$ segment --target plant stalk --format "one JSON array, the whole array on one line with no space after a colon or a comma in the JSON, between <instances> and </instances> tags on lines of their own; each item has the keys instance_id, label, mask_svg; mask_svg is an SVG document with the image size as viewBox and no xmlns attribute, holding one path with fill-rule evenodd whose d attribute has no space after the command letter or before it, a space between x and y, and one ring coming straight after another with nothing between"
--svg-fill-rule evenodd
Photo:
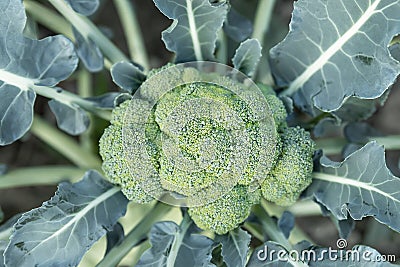
<instances>
[{"instance_id":1,"label":"plant stalk","mask_svg":"<svg viewBox=\"0 0 400 267\"><path fill-rule=\"evenodd\" d=\"M77 166L84 169L93 168L101 171L101 162L99 158L81 147L75 140L49 124L38 116L35 116L31 128L31 132L40 139L46 143L68 159L72 162Z\"/></svg>"},{"instance_id":2,"label":"plant stalk","mask_svg":"<svg viewBox=\"0 0 400 267\"><path fill-rule=\"evenodd\" d=\"M118 245L112 248L108 254L100 261L97 267L111 267L118 266L118 263L129 253L131 249L139 244L147 235L154 223L161 219L165 214L169 212L172 207L168 205L161 202L157 202L153 209L149 213L146 217L127 234L122 242Z\"/></svg>"},{"instance_id":3,"label":"plant stalk","mask_svg":"<svg viewBox=\"0 0 400 267\"><path fill-rule=\"evenodd\" d=\"M67 20L60 16L52 10L35 1L28 0L24 0L23 2L27 12L34 20L43 25L54 32L62 34L67 37L71 40L75 40L72 32L71 27Z\"/></svg>"},{"instance_id":4,"label":"plant stalk","mask_svg":"<svg viewBox=\"0 0 400 267\"><path fill-rule=\"evenodd\" d=\"M120 18L122 26L124 31L130 54L131 59L142 66L143 66L146 71L150 69L149 61L142 33L141 31L133 4L128 0L114 0L114 4L116 8Z\"/></svg>"},{"instance_id":5,"label":"plant stalk","mask_svg":"<svg viewBox=\"0 0 400 267\"><path fill-rule=\"evenodd\" d=\"M78 180L82 177L86 170L70 166L42 166L40 167L29 167L13 170L5 174L0 176L0 189L4 189L16 187L26 186L49 185L53 185L66 180L73 182Z\"/></svg>"},{"instance_id":6,"label":"plant stalk","mask_svg":"<svg viewBox=\"0 0 400 267\"><path fill-rule=\"evenodd\" d=\"M106 120L111 120L111 112L97 107L95 103L84 99L72 93L65 90L58 91L56 88L52 88L44 86L34 86L36 85L30 87L38 94L42 96L62 102L68 104L76 104L86 110Z\"/></svg>"},{"instance_id":7,"label":"plant stalk","mask_svg":"<svg viewBox=\"0 0 400 267\"><path fill-rule=\"evenodd\" d=\"M90 39L96 43L102 51L107 58L114 64L120 61L129 61L129 59L108 39L88 18L77 13L66 3L62 0L49 0L50 3L67 19L84 38Z\"/></svg>"},{"instance_id":8,"label":"plant stalk","mask_svg":"<svg viewBox=\"0 0 400 267\"><path fill-rule=\"evenodd\" d=\"M253 31L252 38L256 38L260 42L261 46L263 46L265 38L265 36L268 32L276 0L259 0L255 17L254 26Z\"/></svg>"}]
</instances>

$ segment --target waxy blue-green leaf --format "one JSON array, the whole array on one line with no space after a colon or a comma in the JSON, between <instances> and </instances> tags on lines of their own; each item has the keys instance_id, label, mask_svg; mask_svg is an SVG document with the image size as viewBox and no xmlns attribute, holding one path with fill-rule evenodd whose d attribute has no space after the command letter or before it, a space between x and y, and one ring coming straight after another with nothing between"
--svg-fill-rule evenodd
<instances>
[{"instance_id":1,"label":"waxy blue-green leaf","mask_svg":"<svg viewBox=\"0 0 400 267\"><path fill-rule=\"evenodd\" d=\"M251 77L254 73L261 57L261 45L257 39L248 39L240 44L232 60L234 67L248 76Z\"/></svg>"},{"instance_id":2,"label":"waxy blue-green leaf","mask_svg":"<svg viewBox=\"0 0 400 267\"><path fill-rule=\"evenodd\" d=\"M176 53L176 57L175 61L178 63L182 62L212 60L214 59L214 52L216 45L217 33L222 27L227 15L228 7L227 3L210 4L209 0L153 0L158 9L167 17L174 20L171 26L162 32L162 38L168 50Z\"/></svg>"},{"instance_id":3,"label":"waxy blue-green leaf","mask_svg":"<svg viewBox=\"0 0 400 267\"><path fill-rule=\"evenodd\" d=\"M129 62L122 61L114 64L111 68L111 75L114 82L122 89L132 94L137 89L138 89L143 82L147 78L140 70L140 69L133 64Z\"/></svg>"},{"instance_id":4,"label":"waxy blue-green leaf","mask_svg":"<svg viewBox=\"0 0 400 267\"><path fill-rule=\"evenodd\" d=\"M389 86L393 84L400 71L400 63L392 58L388 50L388 46L394 36L400 32L400 0L348 0L328 1L300 0L295 2L293 14L289 32L285 39L271 50L271 65L276 82L279 87L288 87L282 94L293 95L297 106L311 113L314 105L324 111L336 111L349 96L372 99L381 96Z\"/></svg>"},{"instance_id":5,"label":"waxy blue-green leaf","mask_svg":"<svg viewBox=\"0 0 400 267\"><path fill-rule=\"evenodd\" d=\"M214 241L222 244L222 254L224 261L228 267L238 267L245 266L247 259L247 254L249 250L249 245L251 240L251 236L245 231L240 228L236 228L235 230L230 231L224 235L217 235Z\"/></svg>"},{"instance_id":6,"label":"waxy blue-green leaf","mask_svg":"<svg viewBox=\"0 0 400 267\"><path fill-rule=\"evenodd\" d=\"M85 252L101 237L111 230L113 226L121 216L125 214L128 201L121 192L119 188L114 186L108 182L95 171L88 171L80 182L72 184L66 182L60 184L55 195L40 207L23 214L14 226L14 231L11 237L10 242L5 252L5 262L7 266L77 266Z\"/></svg>"},{"instance_id":7,"label":"waxy blue-green leaf","mask_svg":"<svg viewBox=\"0 0 400 267\"><path fill-rule=\"evenodd\" d=\"M4 260L4 256L3 254L8 244L8 242L6 241L0 240L0 267L5 267Z\"/></svg>"},{"instance_id":8,"label":"waxy blue-green leaf","mask_svg":"<svg viewBox=\"0 0 400 267\"><path fill-rule=\"evenodd\" d=\"M228 36L232 39L237 42L241 42L248 38L251 34L253 29L251 21L242 15L232 7L229 10L228 14L223 26L223 29L227 36Z\"/></svg>"},{"instance_id":9,"label":"waxy blue-green leaf","mask_svg":"<svg viewBox=\"0 0 400 267\"><path fill-rule=\"evenodd\" d=\"M86 112L77 105L75 104L69 104L60 102L56 100L52 100L48 102L49 106L56 118L57 124L60 129L71 135L77 135L81 134L87 130L89 126L90 121L88 116Z\"/></svg>"},{"instance_id":10,"label":"waxy blue-green leaf","mask_svg":"<svg viewBox=\"0 0 400 267\"><path fill-rule=\"evenodd\" d=\"M68 39L62 36L56 36L50 37L40 40L33 40L23 36L23 31L26 21L26 17L22 1L5 0L0 2L0 32L2 33L0 37L0 145L4 145L9 144L22 137L31 126L33 117L33 106L36 95L34 88L38 86L55 86L58 82L67 78L75 69L77 65L78 59L75 53L73 45Z\"/></svg>"},{"instance_id":11,"label":"waxy blue-green leaf","mask_svg":"<svg viewBox=\"0 0 400 267\"><path fill-rule=\"evenodd\" d=\"M187 214L183 220L180 226L179 226L173 222L160 222L153 225L149 236L152 247L143 254L136 267L155 266L161 267L172 266L178 267L197 266L215 266L210 263L214 242L208 237L198 234L200 231L193 223Z\"/></svg>"},{"instance_id":12,"label":"waxy blue-green leaf","mask_svg":"<svg viewBox=\"0 0 400 267\"><path fill-rule=\"evenodd\" d=\"M365 145L364 147L350 155L342 162L334 162L325 157L320 160L321 165L319 171L313 173L313 182L306 190L305 195L314 198L318 202L325 206L338 220L345 220L349 215L356 220L360 220L367 216L372 216L380 222L385 224L396 231L400 231L400 178L393 175L387 167L385 161L384 148L373 141Z\"/></svg>"},{"instance_id":13,"label":"waxy blue-green leaf","mask_svg":"<svg viewBox=\"0 0 400 267\"><path fill-rule=\"evenodd\" d=\"M104 65L104 58L102 53L100 49L95 42L94 42L89 38L84 36L77 31L73 26L73 32L75 39L76 52L84 64L87 69L91 72L97 72L102 70Z\"/></svg>"},{"instance_id":14,"label":"waxy blue-green leaf","mask_svg":"<svg viewBox=\"0 0 400 267\"><path fill-rule=\"evenodd\" d=\"M86 16L88 16L92 14L96 11L99 6L99 0L65 0L71 7L74 11Z\"/></svg>"},{"instance_id":15,"label":"waxy blue-green leaf","mask_svg":"<svg viewBox=\"0 0 400 267\"><path fill-rule=\"evenodd\" d=\"M95 106L100 108L107 109L113 109L115 106L115 102L117 98L121 95L121 93L115 92L109 92L111 93L106 93L102 95L91 97L85 98L85 100L91 101Z\"/></svg>"}]
</instances>

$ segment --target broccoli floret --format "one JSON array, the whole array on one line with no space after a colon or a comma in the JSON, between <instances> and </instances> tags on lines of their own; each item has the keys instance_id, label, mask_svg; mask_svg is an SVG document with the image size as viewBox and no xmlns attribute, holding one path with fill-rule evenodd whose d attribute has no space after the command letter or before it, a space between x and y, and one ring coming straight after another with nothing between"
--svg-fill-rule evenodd
<instances>
[{"instance_id":1,"label":"broccoli floret","mask_svg":"<svg viewBox=\"0 0 400 267\"><path fill-rule=\"evenodd\" d=\"M252 205L259 202L261 196L280 205L288 205L296 201L300 194L311 181L312 159L314 144L307 132L300 128L287 127L286 120L287 114L283 103L275 94L272 89L264 88L262 93L247 83L238 81L214 72L204 73L192 67L176 67L171 65L159 70L152 71L135 96L114 109L111 124L105 131L100 141L100 151L103 161L103 169L110 181L121 186L123 194L129 199L143 204L154 199L162 200L174 198L179 201L170 204L188 205L189 215L200 228L222 234L234 229L248 217Z\"/></svg>"},{"instance_id":2,"label":"broccoli floret","mask_svg":"<svg viewBox=\"0 0 400 267\"><path fill-rule=\"evenodd\" d=\"M147 203L153 199L139 186L137 184L136 180L132 178L131 174L128 167L127 159L124 155L124 147L122 134L123 120L124 115L129 103L127 100L113 110L113 114L110 127L106 128L99 142L99 151L103 161L102 167L104 172L106 173L109 180L113 183L121 186L123 192L127 198L138 203Z\"/></svg>"},{"instance_id":3,"label":"broccoli floret","mask_svg":"<svg viewBox=\"0 0 400 267\"><path fill-rule=\"evenodd\" d=\"M293 204L298 199L300 194L307 186L311 184L312 179L311 174L313 167L313 162L312 158L314 150L314 143L310 136L310 134L300 127L286 127L281 134L281 152L275 166L261 185L261 189L263 197L268 200L274 202L279 205L286 206Z\"/></svg>"},{"instance_id":4,"label":"broccoli floret","mask_svg":"<svg viewBox=\"0 0 400 267\"><path fill-rule=\"evenodd\" d=\"M241 223L249 216L251 208L253 204L259 203L260 199L260 194L259 190L250 193L248 187L239 185L235 187L227 194L213 202L203 206L189 208L188 210L189 214L198 227L214 231L217 234L224 234L231 230L236 228Z\"/></svg>"}]
</instances>

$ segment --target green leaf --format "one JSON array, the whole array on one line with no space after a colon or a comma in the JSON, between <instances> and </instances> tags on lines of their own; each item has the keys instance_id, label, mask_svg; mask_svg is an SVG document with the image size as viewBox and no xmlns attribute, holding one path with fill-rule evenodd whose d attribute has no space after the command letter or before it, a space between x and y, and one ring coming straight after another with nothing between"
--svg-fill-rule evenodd
<instances>
[{"instance_id":1,"label":"green leaf","mask_svg":"<svg viewBox=\"0 0 400 267\"><path fill-rule=\"evenodd\" d=\"M85 111L75 104L68 104L60 102L56 100L52 100L48 102L48 103L51 110L54 114L56 118L57 124L60 129L71 135L80 135L88 129L90 121L88 116Z\"/></svg>"},{"instance_id":2,"label":"green leaf","mask_svg":"<svg viewBox=\"0 0 400 267\"><path fill-rule=\"evenodd\" d=\"M176 53L176 57L175 61L178 63L182 62L212 60L214 59L214 51L216 46L217 34L222 27L227 15L228 6L225 2L214 4L210 4L209 0L153 0L158 9L167 17L174 20L171 26L162 32L162 38L168 50Z\"/></svg>"},{"instance_id":3,"label":"green leaf","mask_svg":"<svg viewBox=\"0 0 400 267\"><path fill-rule=\"evenodd\" d=\"M8 243L7 241L2 241L1 239L0 244L0 267L5 267L4 260L4 256L3 254L6 248Z\"/></svg>"},{"instance_id":4,"label":"green leaf","mask_svg":"<svg viewBox=\"0 0 400 267\"><path fill-rule=\"evenodd\" d=\"M9 144L22 137L31 126L33 117L33 105L35 100L36 94L33 89L38 86L55 86L58 82L67 78L75 69L78 62L73 45L68 39L62 36L56 36L50 37L40 40L35 40L29 39L23 36L23 31L26 21L26 17L22 1L15 1L7 0L0 2L0 32L2 32L0 39L0 139L0 145L4 145Z\"/></svg>"},{"instance_id":5,"label":"green leaf","mask_svg":"<svg viewBox=\"0 0 400 267\"><path fill-rule=\"evenodd\" d=\"M248 76L251 77L254 73L261 57L261 45L257 39L248 39L240 44L232 60L234 67Z\"/></svg>"},{"instance_id":6,"label":"green leaf","mask_svg":"<svg viewBox=\"0 0 400 267\"><path fill-rule=\"evenodd\" d=\"M104 58L102 53L100 49L95 42L88 37L85 38L79 31L72 27L75 40L76 52L79 57L82 61L87 69L91 72L98 72L102 70L104 65Z\"/></svg>"},{"instance_id":7,"label":"green leaf","mask_svg":"<svg viewBox=\"0 0 400 267\"><path fill-rule=\"evenodd\" d=\"M111 67L111 75L114 82L122 89L132 94L137 89L138 89L143 82L147 77L133 64L129 62L122 61L115 64Z\"/></svg>"},{"instance_id":8,"label":"green leaf","mask_svg":"<svg viewBox=\"0 0 400 267\"><path fill-rule=\"evenodd\" d=\"M367 144L362 148L349 156L342 162L333 162L325 157L321 158L321 164L320 171L313 173L313 182L304 194L310 197L314 197L316 201L323 205L339 220L343 220L348 218L348 213L354 220L359 220L367 216L372 216L380 222L385 224L396 231L400 231L400 179L392 174L386 166L384 151L383 147L373 141Z\"/></svg>"},{"instance_id":9,"label":"green leaf","mask_svg":"<svg viewBox=\"0 0 400 267\"><path fill-rule=\"evenodd\" d=\"M383 106L387 99L390 91L390 89L383 94L379 97L375 99L362 99L353 97L349 97L337 111L333 112L335 116L336 116L345 121L351 122L365 120L372 116L376 111L378 107Z\"/></svg>"},{"instance_id":10,"label":"green leaf","mask_svg":"<svg viewBox=\"0 0 400 267\"><path fill-rule=\"evenodd\" d=\"M288 211L284 211L282 215L279 219L278 222L278 226L286 238L289 238L290 234L290 233L294 227L295 223L295 219L294 215L290 212Z\"/></svg>"},{"instance_id":11,"label":"green leaf","mask_svg":"<svg viewBox=\"0 0 400 267\"><path fill-rule=\"evenodd\" d=\"M227 15L226 21L224 22L223 29L226 34L232 39L237 42L241 42L248 38L251 34L253 29L252 24L250 20L243 16L237 11L233 8L231 7Z\"/></svg>"},{"instance_id":12,"label":"green leaf","mask_svg":"<svg viewBox=\"0 0 400 267\"><path fill-rule=\"evenodd\" d=\"M121 95L121 93L115 92L109 92L111 93L106 93L102 95L98 96L85 98L85 100L88 100L95 104L95 106L100 108L107 109L113 109L115 106L115 102L117 98Z\"/></svg>"},{"instance_id":13,"label":"green leaf","mask_svg":"<svg viewBox=\"0 0 400 267\"><path fill-rule=\"evenodd\" d=\"M71 7L74 11L79 13L85 16L88 16L92 14L96 11L99 6L99 0L65 0Z\"/></svg>"},{"instance_id":14,"label":"green leaf","mask_svg":"<svg viewBox=\"0 0 400 267\"><path fill-rule=\"evenodd\" d=\"M247 258L247 254L249 250L249 245L251 240L251 236L245 231L240 228L236 228L235 230L231 231L224 235L217 235L214 241L222 244L222 254L224 261L228 267L240 267L245 265Z\"/></svg>"},{"instance_id":15,"label":"green leaf","mask_svg":"<svg viewBox=\"0 0 400 267\"><path fill-rule=\"evenodd\" d=\"M128 201L121 192L119 188L115 187L94 171L89 171L80 182L73 184L61 182L55 195L40 207L23 214L14 226L14 231L11 237L10 242L5 252L5 262L7 266L17 266L21 267L28 266L76 266L86 251L101 237L111 230L113 226L121 216L125 214Z\"/></svg>"},{"instance_id":16,"label":"green leaf","mask_svg":"<svg viewBox=\"0 0 400 267\"><path fill-rule=\"evenodd\" d=\"M272 70L278 86L288 88L282 94L287 95L294 95L296 105L311 113L314 105L321 110L330 112L338 109L349 96L372 99L381 96L389 86L393 84L400 71L400 63L391 57L388 48L393 36L400 32L400 20L398 15L400 11L400 0L363 0L329 1L299 0L295 4L289 33L283 41L272 49L270 53Z\"/></svg>"},{"instance_id":17,"label":"green leaf","mask_svg":"<svg viewBox=\"0 0 400 267\"><path fill-rule=\"evenodd\" d=\"M198 234L199 230L190 219L188 215L185 215L180 227L173 222L161 222L154 224L150 232L150 242L152 247L143 254L136 267L153 266L173 266L177 267L198 266L212 266L210 262L213 248L213 241L205 236Z\"/></svg>"},{"instance_id":18,"label":"green leaf","mask_svg":"<svg viewBox=\"0 0 400 267\"><path fill-rule=\"evenodd\" d=\"M106 254L115 246L119 245L123 240L125 236L124 230L123 226L119 223L116 223L113 227L113 229L107 233L107 246L105 254Z\"/></svg>"}]
</instances>

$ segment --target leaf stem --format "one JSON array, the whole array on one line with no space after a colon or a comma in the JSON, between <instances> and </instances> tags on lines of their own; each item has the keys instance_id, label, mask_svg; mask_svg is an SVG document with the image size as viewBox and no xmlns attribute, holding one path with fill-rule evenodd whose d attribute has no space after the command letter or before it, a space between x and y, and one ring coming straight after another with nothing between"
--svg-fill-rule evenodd
<instances>
[{"instance_id":1,"label":"leaf stem","mask_svg":"<svg viewBox=\"0 0 400 267\"><path fill-rule=\"evenodd\" d=\"M70 39L74 41L74 37L72 32L71 27L67 20L57 14L57 13L41 4L37 3L37 1L25 0L23 2L26 10L33 19L46 27L54 32L63 34Z\"/></svg>"},{"instance_id":2,"label":"leaf stem","mask_svg":"<svg viewBox=\"0 0 400 267\"><path fill-rule=\"evenodd\" d=\"M182 244L183 239L188 229L192 223L192 222L188 214L186 213L180 225L180 229L179 233L176 234L173 242L171 246L171 248L169 256L167 260L166 267L174 267L175 265L175 261L176 261L179 250Z\"/></svg>"},{"instance_id":3,"label":"leaf stem","mask_svg":"<svg viewBox=\"0 0 400 267\"><path fill-rule=\"evenodd\" d=\"M283 246L285 249L290 250L292 249L292 245L289 242L285 237L278 227L275 221L269 216L261 205L255 205L252 209L253 214L256 215L261 223L262 227L264 231L268 236L271 240L276 242Z\"/></svg>"},{"instance_id":4,"label":"leaf stem","mask_svg":"<svg viewBox=\"0 0 400 267\"><path fill-rule=\"evenodd\" d=\"M322 149L325 156L326 155L332 155L341 154L343 147L349 142L343 137L335 137L329 138L319 139L315 140L317 149ZM400 135L387 135L389 136L377 137L369 137L367 141L375 141L381 145L383 145L386 150L400 150Z\"/></svg>"},{"instance_id":5,"label":"leaf stem","mask_svg":"<svg viewBox=\"0 0 400 267\"><path fill-rule=\"evenodd\" d=\"M75 140L49 124L38 116L35 116L31 128L31 132L40 139L49 145L72 162L79 167L84 169L91 168L101 170L101 162L99 158L81 147Z\"/></svg>"},{"instance_id":6,"label":"leaf stem","mask_svg":"<svg viewBox=\"0 0 400 267\"><path fill-rule=\"evenodd\" d=\"M72 93L65 90L58 90L54 88L43 86L31 86L32 89L38 94L42 96L62 102L68 104L76 104L88 111L91 112L99 117L109 121L111 118L111 112L97 107L95 103L84 99L75 94Z\"/></svg>"},{"instance_id":7,"label":"leaf stem","mask_svg":"<svg viewBox=\"0 0 400 267\"><path fill-rule=\"evenodd\" d=\"M0 189L5 189L9 188L25 186L48 185L58 184L59 182L67 180L70 181L77 181L82 177L85 172L85 170L76 167L68 166L42 166L38 167L29 167L13 170L5 174L0 176Z\"/></svg>"},{"instance_id":8,"label":"leaf stem","mask_svg":"<svg viewBox=\"0 0 400 267\"><path fill-rule=\"evenodd\" d=\"M131 59L139 64L144 67L145 70L149 70L150 66L144 41L142 33L137 19L135 10L133 4L128 0L114 0L114 4L116 8L120 18L121 22L123 28L130 53Z\"/></svg>"},{"instance_id":9,"label":"leaf stem","mask_svg":"<svg viewBox=\"0 0 400 267\"><path fill-rule=\"evenodd\" d=\"M96 27L88 18L77 13L63 0L48 0L84 37L93 41L97 44L104 54L112 63L116 63L123 60L128 61L127 57Z\"/></svg>"},{"instance_id":10,"label":"leaf stem","mask_svg":"<svg viewBox=\"0 0 400 267\"><path fill-rule=\"evenodd\" d=\"M117 266L120 261L129 253L131 249L144 239L154 223L162 218L172 207L168 205L161 202L157 202L153 209L149 213L146 217L127 234L122 242L118 245L112 248L108 254L100 261L97 267L112 267Z\"/></svg>"},{"instance_id":11,"label":"leaf stem","mask_svg":"<svg viewBox=\"0 0 400 267\"><path fill-rule=\"evenodd\" d=\"M265 36L268 32L276 0L259 0L255 17L254 26L253 31L252 38L257 38L260 43L261 46L263 46L265 38Z\"/></svg>"}]
</instances>

